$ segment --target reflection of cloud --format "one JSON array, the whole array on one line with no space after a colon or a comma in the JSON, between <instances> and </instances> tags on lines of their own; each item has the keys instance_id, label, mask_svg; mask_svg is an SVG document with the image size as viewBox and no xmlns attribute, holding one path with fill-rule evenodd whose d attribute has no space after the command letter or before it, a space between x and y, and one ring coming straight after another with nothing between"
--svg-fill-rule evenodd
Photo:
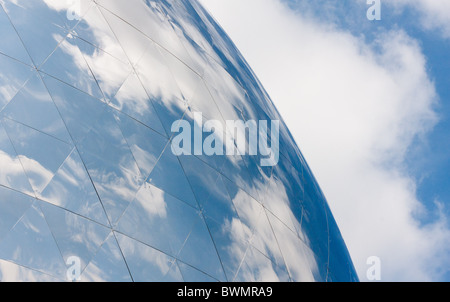
<instances>
[{"instance_id":1,"label":"reflection of cloud","mask_svg":"<svg viewBox=\"0 0 450 302\"><path fill-rule=\"evenodd\" d=\"M116 99L119 103L118 107L119 111L125 107L132 108L136 112L146 112L151 104L148 99L147 93L154 99L161 99L168 107L176 106L184 110L183 103L175 101L183 98L168 67L163 63L165 60L160 52L166 52L142 34L136 32L134 28L122 23L117 17L101 8L102 13L94 6L83 16L83 22L88 24L89 33L84 33L86 25L77 33L77 28L73 29L76 34L92 43L98 48L87 46L90 51L82 49L66 40L61 43L60 49L72 57L78 69L84 73L93 73L106 96L113 97L120 88L120 93ZM122 86L131 72L131 65L123 62L128 61L125 52L132 64L137 64L135 68L146 90L143 90L139 81L129 82ZM60 11L67 10L70 5L62 1L45 0L50 8ZM171 27L161 27L157 35L169 36L174 34ZM170 47L176 52L185 51L180 43L176 43ZM139 9L127 4L125 11ZM54 40L61 41L62 37L55 35ZM106 23L102 14L105 14L106 18L111 24ZM115 34L111 33L110 25L115 30ZM79 40L72 40L83 44L86 42ZM70 34L68 38L74 38Z\"/></svg>"},{"instance_id":2,"label":"reflection of cloud","mask_svg":"<svg viewBox=\"0 0 450 302\"><path fill-rule=\"evenodd\" d=\"M6 261L0 260L0 281L3 282L61 282L61 280L58 280L48 275L26 268Z\"/></svg>"},{"instance_id":3,"label":"reflection of cloud","mask_svg":"<svg viewBox=\"0 0 450 302\"><path fill-rule=\"evenodd\" d=\"M106 48L113 52L120 52L118 42L111 39L106 40L102 39L100 46L102 50L93 47L81 40L70 35L64 40L59 34L54 34L53 38L57 42L62 41L59 47L63 52L72 57L72 63L84 74L89 74L92 72L106 96L114 96L131 71L130 67L118 59L106 52ZM95 21L91 28L93 34L103 36L103 28L95 27ZM84 51L77 45L71 43L80 43L91 50L88 52ZM69 76L75 77L77 73ZM73 81L77 81L79 79L74 78ZM112 50L109 48L115 48Z\"/></svg>"},{"instance_id":4,"label":"reflection of cloud","mask_svg":"<svg viewBox=\"0 0 450 302\"><path fill-rule=\"evenodd\" d=\"M113 98L120 104L115 104L118 110L122 110L126 107L130 108L134 108L134 111L139 112L147 112L149 108L150 104L148 97L140 82L135 78L133 76L132 80L130 77L127 81L121 88L118 94Z\"/></svg>"},{"instance_id":5,"label":"reflection of cloud","mask_svg":"<svg viewBox=\"0 0 450 302\"><path fill-rule=\"evenodd\" d=\"M110 276L108 274L109 272L100 267L93 261L91 261L88 266L88 270L84 271L81 278L81 282L108 282ZM121 255L117 255L114 260L119 261L121 261Z\"/></svg>"},{"instance_id":6,"label":"reflection of cloud","mask_svg":"<svg viewBox=\"0 0 450 302\"><path fill-rule=\"evenodd\" d=\"M24 171L22 165L24 166L31 183L36 190L42 191L52 178L54 174L48 170L35 160L22 155L19 156L20 160L17 158L13 158L8 154L0 150L0 164L1 168L0 175L0 183L5 184L9 184L23 186L22 191L28 194L34 194L31 192L27 192L27 185L23 183L26 180Z\"/></svg>"},{"instance_id":7,"label":"reflection of cloud","mask_svg":"<svg viewBox=\"0 0 450 302\"><path fill-rule=\"evenodd\" d=\"M278 271L274 268L272 263L262 254L257 251L252 251L250 248L247 252L247 256L245 262L245 267L241 267L240 274L242 276L242 280L250 280L253 282L280 282L280 275Z\"/></svg>"},{"instance_id":8,"label":"reflection of cloud","mask_svg":"<svg viewBox=\"0 0 450 302\"><path fill-rule=\"evenodd\" d=\"M107 196L113 196L115 195L128 202L132 201L135 195L137 189L135 176L132 175L122 168L120 171L107 171L103 170L89 169L90 174L94 180L96 185L97 189Z\"/></svg>"},{"instance_id":9,"label":"reflection of cloud","mask_svg":"<svg viewBox=\"0 0 450 302\"><path fill-rule=\"evenodd\" d=\"M263 254L272 258L277 264L268 265L267 258L254 257L258 255L254 252L251 257L246 257L246 264L249 270L245 270L244 274L256 273L260 274L248 279L253 280L267 281L278 280L277 266L282 267L286 264L292 278L296 281L315 281L312 272L318 272L317 260L304 241L303 243L294 231L289 229L286 225L292 225L293 211L288 207L289 201L284 184L276 180L273 188L266 192L267 188L256 180L254 189L256 196L266 196L271 205L280 216L269 221L266 210L255 200L242 190L238 190L236 195L231 198L238 212L240 220L234 219L225 222L222 226L222 232L228 232L232 242L228 248L235 261L240 261L242 257L242 242L248 241ZM297 228L301 228L299 222L295 220Z\"/></svg>"},{"instance_id":10,"label":"reflection of cloud","mask_svg":"<svg viewBox=\"0 0 450 302\"><path fill-rule=\"evenodd\" d=\"M82 1L80 0L71 0L73 1L67 0L44 0L44 1L50 9L52 9L58 11L65 11L69 9L76 1ZM15 1L19 1L21 0L17 0Z\"/></svg>"},{"instance_id":11,"label":"reflection of cloud","mask_svg":"<svg viewBox=\"0 0 450 302\"><path fill-rule=\"evenodd\" d=\"M66 40L64 40L63 39L63 37L57 34L53 34L53 36L54 40L58 42L62 40L61 45L59 46L62 51L69 55L73 57L72 63L73 62L81 71L85 71L87 72L89 70L83 59L83 57L79 56L79 48L75 45L71 44Z\"/></svg>"},{"instance_id":12,"label":"reflection of cloud","mask_svg":"<svg viewBox=\"0 0 450 302\"><path fill-rule=\"evenodd\" d=\"M80 160L76 151L72 155L68 157L42 193L38 194L39 198L60 207L68 209L68 210L101 223L106 224L105 214L97 195L84 167Z\"/></svg>"},{"instance_id":13,"label":"reflection of cloud","mask_svg":"<svg viewBox=\"0 0 450 302\"><path fill-rule=\"evenodd\" d=\"M10 0L7 2L10 2L19 7L23 8L26 6L22 5L23 4L23 0ZM4 9L7 14L9 14L8 6L6 5L5 4L5 0L0 0L0 2L3 6ZM20 3L18 2L22 2L22 4Z\"/></svg>"},{"instance_id":14,"label":"reflection of cloud","mask_svg":"<svg viewBox=\"0 0 450 302\"><path fill-rule=\"evenodd\" d=\"M97 79L100 83L103 91L106 95L114 95L125 80L130 71L123 63L104 52L96 50L90 55L83 53L90 67L95 75Z\"/></svg>"},{"instance_id":15,"label":"reflection of cloud","mask_svg":"<svg viewBox=\"0 0 450 302\"><path fill-rule=\"evenodd\" d=\"M164 59L159 51L164 51L154 44L150 44L145 54L136 67L138 74L147 93L154 99L161 99L168 108L171 106L175 106L182 109L182 102L180 102L183 98L178 86L169 68L163 63Z\"/></svg>"},{"instance_id":16,"label":"reflection of cloud","mask_svg":"<svg viewBox=\"0 0 450 302\"><path fill-rule=\"evenodd\" d=\"M139 147L138 145L134 144L130 144L130 148L137 162L138 162L142 169L145 169L141 167L152 167L153 168L158 159L156 155L150 152ZM150 173L150 171L146 169L144 173Z\"/></svg>"},{"instance_id":17,"label":"reflection of cloud","mask_svg":"<svg viewBox=\"0 0 450 302\"><path fill-rule=\"evenodd\" d=\"M139 200L139 204L144 208L146 214L159 216L160 218L167 219L167 205L164 197L165 193L160 190L149 190L140 190L137 195L135 199ZM145 186L149 186L146 182Z\"/></svg>"},{"instance_id":18,"label":"reflection of cloud","mask_svg":"<svg viewBox=\"0 0 450 302\"><path fill-rule=\"evenodd\" d=\"M115 235L111 233L94 258L85 269L82 273L81 278L81 282L97 282L120 281L131 281L130 276L124 261L121 251L117 245Z\"/></svg>"},{"instance_id":19,"label":"reflection of cloud","mask_svg":"<svg viewBox=\"0 0 450 302\"><path fill-rule=\"evenodd\" d=\"M79 185L84 178L86 173L82 165L81 165L72 157L68 157L65 162L64 165L68 168L60 170L59 174L63 181L64 181L71 184L71 185L75 186Z\"/></svg>"},{"instance_id":20,"label":"reflection of cloud","mask_svg":"<svg viewBox=\"0 0 450 302\"><path fill-rule=\"evenodd\" d=\"M269 214L271 225L277 240L277 242L282 252L284 261L285 261L290 274L294 281L303 282L313 282L318 273L318 267L316 257L312 251L306 245L303 241L301 241L293 231L288 229L280 220ZM329 238L321 238L327 240Z\"/></svg>"},{"instance_id":21,"label":"reflection of cloud","mask_svg":"<svg viewBox=\"0 0 450 302\"><path fill-rule=\"evenodd\" d=\"M234 218L231 221L225 220L222 226L222 231L224 234L228 234L231 239L231 243L228 245L227 250L228 254L231 255L230 264L233 267L239 268L239 274L243 280L259 282L279 282L280 280L273 263L265 256L261 253L257 252L252 252L252 248L244 244L245 240L250 238L252 231L248 225L241 223L241 220Z\"/></svg>"},{"instance_id":22,"label":"reflection of cloud","mask_svg":"<svg viewBox=\"0 0 450 302\"><path fill-rule=\"evenodd\" d=\"M17 91L13 86L9 85L3 85L1 86L0 87L0 98L4 100L11 100L16 92ZM5 76L2 74L0 74L0 82L5 82L2 78ZM0 106L3 105L5 104L0 104ZM2 109L1 107L0 109Z\"/></svg>"},{"instance_id":23,"label":"reflection of cloud","mask_svg":"<svg viewBox=\"0 0 450 302\"><path fill-rule=\"evenodd\" d=\"M91 0L44 0L44 2L49 8L54 10L58 12L62 12L74 10L82 16L86 13L86 10L91 6L92 2ZM22 0L13 0L13 2L24 1Z\"/></svg>"},{"instance_id":24,"label":"reflection of cloud","mask_svg":"<svg viewBox=\"0 0 450 302\"><path fill-rule=\"evenodd\" d=\"M54 174L39 163L35 160L22 155L19 155L20 160L26 170L27 174L30 179L30 181L33 186L38 192L42 192L48 184L52 178Z\"/></svg>"},{"instance_id":25,"label":"reflection of cloud","mask_svg":"<svg viewBox=\"0 0 450 302\"><path fill-rule=\"evenodd\" d=\"M4 184L11 183L15 183L14 178L17 177L22 176L24 172L19 160L17 158L13 158L8 155L10 154L4 153L1 149L0 152L0 168L1 166L0 175L0 183Z\"/></svg>"},{"instance_id":26,"label":"reflection of cloud","mask_svg":"<svg viewBox=\"0 0 450 302\"><path fill-rule=\"evenodd\" d=\"M283 182L277 179L273 179L273 180L266 183L264 194L264 204L273 214L277 216L279 220L283 221L292 231L301 230L300 222L296 218L291 208L290 210L290 203L299 201L290 201L286 191L288 191L286 187L294 184L287 182ZM304 234L300 234L302 240L306 241L307 245L309 243L308 239Z\"/></svg>"},{"instance_id":27,"label":"reflection of cloud","mask_svg":"<svg viewBox=\"0 0 450 302\"><path fill-rule=\"evenodd\" d=\"M159 270L160 276L166 276L171 269L174 262L172 258L150 247L137 242L129 238L124 236L120 236L119 239L120 245L124 255L130 265L131 263L132 269L135 267L141 269L143 263L147 270L142 270L149 274L154 274L151 268L155 268Z\"/></svg>"}]
</instances>

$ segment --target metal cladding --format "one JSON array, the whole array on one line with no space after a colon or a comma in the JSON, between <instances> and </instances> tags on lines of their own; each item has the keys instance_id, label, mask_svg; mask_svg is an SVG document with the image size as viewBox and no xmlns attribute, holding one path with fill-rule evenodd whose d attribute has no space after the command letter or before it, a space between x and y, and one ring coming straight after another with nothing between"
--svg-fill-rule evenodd
<instances>
[{"instance_id":1,"label":"metal cladding","mask_svg":"<svg viewBox=\"0 0 450 302\"><path fill-rule=\"evenodd\" d=\"M142 0L0 0L0 281L358 281L357 276L345 245L325 199L297 146L270 99L241 55L225 33L197 1L163 0L158 1ZM224 122L230 120L281 121L279 132L279 160L275 166L261 166L259 156L236 153L228 156L176 155L171 151L172 125L180 120L192 122L197 111L206 118Z\"/></svg>"}]
</instances>

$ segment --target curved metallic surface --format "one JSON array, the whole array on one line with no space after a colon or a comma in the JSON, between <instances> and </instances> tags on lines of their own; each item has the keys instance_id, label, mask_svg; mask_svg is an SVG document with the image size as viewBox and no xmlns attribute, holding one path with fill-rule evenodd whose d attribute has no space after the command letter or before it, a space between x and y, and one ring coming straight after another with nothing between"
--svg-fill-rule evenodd
<instances>
[{"instance_id":1,"label":"curved metallic surface","mask_svg":"<svg viewBox=\"0 0 450 302\"><path fill-rule=\"evenodd\" d=\"M182 119L192 121L195 112L202 112L206 118L218 120L282 120L267 94L230 39L196 0L0 0L0 281L70 281L74 280L87 281L358 281L357 276L345 245L325 199L295 142L282 121L280 127L279 163L273 167L261 166L258 156L175 156L170 149L172 122Z\"/></svg>"}]
</instances>

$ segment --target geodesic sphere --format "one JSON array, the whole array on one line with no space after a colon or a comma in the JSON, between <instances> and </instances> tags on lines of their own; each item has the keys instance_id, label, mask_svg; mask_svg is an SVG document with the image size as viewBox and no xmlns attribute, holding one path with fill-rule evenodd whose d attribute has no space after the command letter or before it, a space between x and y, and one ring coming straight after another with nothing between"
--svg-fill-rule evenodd
<instances>
[{"instance_id":1,"label":"geodesic sphere","mask_svg":"<svg viewBox=\"0 0 450 302\"><path fill-rule=\"evenodd\" d=\"M221 28L196 0L96 0L0 0L0 281L352 281L357 279L353 264L325 199L295 142L267 94L242 56ZM252 141L244 135L244 149L233 134L226 140L230 153L224 154L194 151L213 138L217 148L232 131L226 121L259 122L279 121L278 132L266 142L278 159L271 165L263 164L268 152L246 152ZM187 123L200 132L183 142L181 155L174 152L175 129ZM222 125L209 133L197 117L200 112L202 119Z\"/></svg>"}]
</instances>

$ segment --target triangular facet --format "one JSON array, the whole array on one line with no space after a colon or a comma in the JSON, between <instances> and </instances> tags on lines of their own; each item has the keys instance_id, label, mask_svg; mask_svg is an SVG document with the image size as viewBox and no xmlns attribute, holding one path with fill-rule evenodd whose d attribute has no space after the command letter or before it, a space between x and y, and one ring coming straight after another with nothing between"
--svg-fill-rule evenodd
<instances>
[{"instance_id":1,"label":"triangular facet","mask_svg":"<svg viewBox=\"0 0 450 302\"><path fill-rule=\"evenodd\" d=\"M227 281L224 271L215 246L213 242L212 238L203 218L200 215L197 222L194 226L189 237L180 253L178 258L182 261L199 269L212 276L220 281Z\"/></svg>"},{"instance_id":2,"label":"triangular facet","mask_svg":"<svg viewBox=\"0 0 450 302\"><path fill-rule=\"evenodd\" d=\"M3 126L3 122L0 120L0 161L2 164L0 171L0 185L2 185L19 191L29 195L34 195L34 192L29 181L27 176L8 135Z\"/></svg>"},{"instance_id":3,"label":"triangular facet","mask_svg":"<svg viewBox=\"0 0 450 302\"><path fill-rule=\"evenodd\" d=\"M125 258L128 266L135 282L182 282L183 280L180 272L175 263L175 259L150 247L128 237L120 234L117 234L118 241Z\"/></svg>"},{"instance_id":4,"label":"triangular facet","mask_svg":"<svg viewBox=\"0 0 450 302\"><path fill-rule=\"evenodd\" d=\"M81 52L104 95L107 99L111 99L117 92L131 73L132 69L131 65L127 62L126 64L108 53L78 38L77 37L76 43Z\"/></svg>"},{"instance_id":5,"label":"triangular facet","mask_svg":"<svg viewBox=\"0 0 450 302\"><path fill-rule=\"evenodd\" d=\"M275 263L280 264L284 262L282 255L266 213L266 211L262 205L243 190L238 187L233 183L225 178L223 178L231 198L244 228L244 235L242 239L249 241L252 245L269 258Z\"/></svg>"},{"instance_id":6,"label":"triangular facet","mask_svg":"<svg viewBox=\"0 0 450 302\"><path fill-rule=\"evenodd\" d=\"M66 209L104 225L109 225L105 212L78 152L74 150L55 175L52 180L40 195L40 198L55 205Z\"/></svg>"},{"instance_id":7,"label":"triangular facet","mask_svg":"<svg viewBox=\"0 0 450 302\"><path fill-rule=\"evenodd\" d=\"M0 5L0 52L6 55L14 58L29 65L33 65L32 64L31 60L21 41L4 10Z\"/></svg>"},{"instance_id":8,"label":"triangular facet","mask_svg":"<svg viewBox=\"0 0 450 302\"><path fill-rule=\"evenodd\" d=\"M291 280L288 271L284 265L281 267L272 262L272 261L257 250L256 248L250 247L246 253L245 259L243 261L238 272L235 277L232 281L235 282L290 282Z\"/></svg>"},{"instance_id":9,"label":"triangular facet","mask_svg":"<svg viewBox=\"0 0 450 302\"><path fill-rule=\"evenodd\" d=\"M161 47L153 43L148 49L135 68L139 77L140 78L147 93L152 99L161 99L167 106L178 100L179 101L184 100L183 95L171 71L165 62L165 60L161 52ZM147 67L152 66L152 69Z\"/></svg>"},{"instance_id":10,"label":"triangular facet","mask_svg":"<svg viewBox=\"0 0 450 302\"><path fill-rule=\"evenodd\" d=\"M243 232L242 225L238 217L229 220L225 220L220 223L206 216L205 220L212 237L214 239L215 245L223 266L228 281L232 281L242 261L249 246L249 243L244 240L242 234Z\"/></svg>"},{"instance_id":11,"label":"triangular facet","mask_svg":"<svg viewBox=\"0 0 450 302\"><path fill-rule=\"evenodd\" d=\"M65 262L69 262L70 258L75 257L80 260L80 271L84 270L87 265L95 255L102 244L106 239L110 233L110 229L82 217L74 214L63 209L44 202L39 202L40 206L46 220Z\"/></svg>"},{"instance_id":12,"label":"triangular facet","mask_svg":"<svg viewBox=\"0 0 450 302\"><path fill-rule=\"evenodd\" d=\"M160 98L161 99L152 99L153 101L154 107L157 114L165 131L167 137L172 137L173 134L172 129L173 125L178 124L185 114L189 112L190 108L186 102L176 99L172 101L168 102Z\"/></svg>"},{"instance_id":13,"label":"triangular facet","mask_svg":"<svg viewBox=\"0 0 450 302\"><path fill-rule=\"evenodd\" d=\"M219 281L206 274L186 264L179 261L177 261L178 265L178 266L183 277L184 282L217 282Z\"/></svg>"},{"instance_id":14,"label":"triangular facet","mask_svg":"<svg viewBox=\"0 0 450 302\"><path fill-rule=\"evenodd\" d=\"M228 218L230 221L233 217L237 216L233 205L219 173L211 167L196 157L194 156L181 156L180 159L184 171L188 179L197 200L204 214L220 222Z\"/></svg>"},{"instance_id":15,"label":"triangular facet","mask_svg":"<svg viewBox=\"0 0 450 302\"><path fill-rule=\"evenodd\" d=\"M117 22L120 22L120 26L124 26L122 20L126 20L130 25L129 27L134 31L137 29L150 39L163 47L185 62L189 62L192 60L185 49L178 37L175 33L172 26L168 21L165 13L157 1L150 2L134 1L132 5L121 3L111 3L111 1L106 1L102 0L96 2L116 15ZM109 21L110 17L105 18ZM114 26L111 27L115 30Z\"/></svg>"},{"instance_id":16,"label":"triangular facet","mask_svg":"<svg viewBox=\"0 0 450 302\"><path fill-rule=\"evenodd\" d=\"M56 278L51 276L23 266L18 265L8 261L0 260L0 282L6 283L11 282L17 282L15 283L24 282L62 282L66 280Z\"/></svg>"},{"instance_id":17,"label":"triangular facet","mask_svg":"<svg viewBox=\"0 0 450 302\"><path fill-rule=\"evenodd\" d=\"M199 84L203 82L202 78L197 74L183 62L170 53L163 49L160 49L165 61L175 80L183 95L184 99L189 101L192 99Z\"/></svg>"},{"instance_id":18,"label":"triangular facet","mask_svg":"<svg viewBox=\"0 0 450 302\"><path fill-rule=\"evenodd\" d=\"M52 10L45 2L37 1L22 1L18 3L15 1L3 1L2 3L19 35L36 66L40 66L44 61L52 52L56 48L58 44L66 35L66 31L64 27L64 19L56 10Z\"/></svg>"},{"instance_id":19,"label":"triangular facet","mask_svg":"<svg viewBox=\"0 0 450 302\"><path fill-rule=\"evenodd\" d=\"M98 252L82 273L81 278L81 282L130 282L132 280L118 244L113 233L111 233Z\"/></svg>"},{"instance_id":20,"label":"triangular facet","mask_svg":"<svg viewBox=\"0 0 450 302\"><path fill-rule=\"evenodd\" d=\"M118 220L133 200L137 193L143 182L139 175L138 167L133 162L132 167L136 171L132 173L124 166L123 167L114 162L106 161L91 153L85 153L81 155L98 194L104 207L109 220L113 226Z\"/></svg>"},{"instance_id":21,"label":"triangular facet","mask_svg":"<svg viewBox=\"0 0 450 302\"><path fill-rule=\"evenodd\" d=\"M58 47L46 61L40 69L42 71L98 99L104 99L104 96L88 64L80 47L84 46L85 42L75 37L69 36L61 42ZM61 64L65 66L65 68L61 68Z\"/></svg>"},{"instance_id":22,"label":"triangular facet","mask_svg":"<svg viewBox=\"0 0 450 302\"><path fill-rule=\"evenodd\" d=\"M0 87L3 87L0 90L0 112L9 102L23 86L30 77L32 76L33 72L32 68L15 60L8 57L0 53L0 69L2 72L0 75Z\"/></svg>"},{"instance_id":23,"label":"triangular facet","mask_svg":"<svg viewBox=\"0 0 450 302\"><path fill-rule=\"evenodd\" d=\"M202 141L198 143L195 133L198 129L191 130L190 141L190 145L185 143L184 143L182 148L185 154L192 154L195 150L197 144L203 150L202 154L196 154L195 156L203 162L207 164L217 171L221 171L223 165L228 156L223 156L207 155L206 150L210 147L212 143L211 139L214 138L214 146L219 146L221 141L224 148L219 148L221 149L219 154L223 154L225 152L226 140L225 131L220 137L219 133L221 125L219 127L216 120L214 123L214 131L205 130L205 131L202 135ZM207 118L198 112L194 113L191 108L188 109L182 118L182 123L188 123L192 127L197 127L202 128L202 123L197 119L199 114L202 118L203 122L205 122ZM179 131L171 133L174 137L178 135L180 131L185 131L189 132L189 128L185 129L174 129ZM172 125L179 125L180 121L175 121Z\"/></svg>"},{"instance_id":24,"label":"triangular facet","mask_svg":"<svg viewBox=\"0 0 450 302\"><path fill-rule=\"evenodd\" d=\"M111 29L101 13L97 5L93 5L87 12L72 31L77 36L100 49L108 53L114 57L120 60L124 63L128 63L127 57Z\"/></svg>"},{"instance_id":25,"label":"triangular facet","mask_svg":"<svg viewBox=\"0 0 450 302\"><path fill-rule=\"evenodd\" d=\"M157 114L152 101L148 96L139 79L135 73L132 73L128 78L114 97L110 100L110 105L116 109L128 115L158 132L166 136L166 133Z\"/></svg>"},{"instance_id":26,"label":"triangular facet","mask_svg":"<svg viewBox=\"0 0 450 302\"><path fill-rule=\"evenodd\" d=\"M124 114L116 113L116 119L140 169L142 175L149 176L156 164L159 158L167 145L168 140L160 134Z\"/></svg>"},{"instance_id":27,"label":"triangular facet","mask_svg":"<svg viewBox=\"0 0 450 302\"><path fill-rule=\"evenodd\" d=\"M136 30L132 26L125 22L109 11L105 9L101 6L98 7L105 20L114 33L127 56L130 62L134 65L138 63L146 51L153 43L153 42L140 32ZM128 43L128 41L133 41L133 43Z\"/></svg>"},{"instance_id":28,"label":"triangular facet","mask_svg":"<svg viewBox=\"0 0 450 302\"><path fill-rule=\"evenodd\" d=\"M277 245L279 245L279 249L283 256L284 257L277 257L275 250L275 248L271 250L272 254L268 255L271 260L279 266L286 267L293 282L312 282L316 279L313 273L317 271L317 265L316 258L314 254L298 236L276 217L269 213L268 217L270 220L270 224L277 239Z\"/></svg>"},{"instance_id":29,"label":"triangular facet","mask_svg":"<svg viewBox=\"0 0 450 302\"><path fill-rule=\"evenodd\" d=\"M238 149L235 147L234 155L224 157L223 164L222 162L221 172L224 176L246 192L247 194L251 195L254 199L259 200L259 191L254 183L255 180L250 173L248 168L243 157L239 153Z\"/></svg>"},{"instance_id":30,"label":"triangular facet","mask_svg":"<svg viewBox=\"0 0 450 302\"><path fill-rule=\"evenodd\" d=\"M40 77L37 72L31 77L25 85L9 103L1 113L3 115L11 119L19 122L69 143L71 142L70 136L58 111Z\"/></svg>"},{"instance_id":31,"label":"triangular facet","mask_svg":"<svg viewBox=\"0 0 450 302\"><path fill-rule=\"evenodd\" d=\"M107 109L92 128L83 141L78 144L79 151L101 199L111 223L114 225L135 197L144 180L140 173L139 168L116 120L114 114L115 110L109 107Z\"/></svg>"},{"instance_id":32,"label":"triangular facet","mask_svg":"<svg viewBox=\"0 0 450 302\"><path fill-rule=\"evenodd\" d=\"M74 147L55 138L21 124L5 118L4 122L5 128L14 146L20 160L26 172L32 186L36 193L42 192L62 164L71 153Z\"/></svg>"},{"instance_id":33,"label":"triangular facet","mask_svg":"<svg viewBox=\"0 0 450 302\"><path fill-rule=\"evenodd\" d=\"M157 187L181 200L195 207L199 207L193 193L191 187L181 166L179 160L172 152L169 146L164 152L150 175L147 181Z\"/></svg>"},{"instance_id":34,"label":"triangular facet","mask_svg":"<svg viewBox=\"0 0 450 302\"><path fill-rule=\"evenodd\" d=\"M118 224L117 230L126 235L142 242L169 255L176 256L182 248L193 227L199 219L197 212L194 208L147 183L145 183L137 194L135 199L125 212Z\"/></svg>"},{"instance_id":35,"label":"triangular facet","mask_svg":"<svg viewBox=\"0 0 450 302\"><path fill-rule=\"evenodd\" d=\"M107 105L98 99L49 76L43 75L44 81L70 133L75 143L82 141L86 135L91 129L106 109Z\"/></svg>"},{"instance_id":36,"label":"triangular facet","mask_svg":"<svg viewBox=\"0 0 450 302\"><path fill-rule=\"evenodd\" d=\"M197 84L195 91L189 99L189 103L192 107L194 112L201 112L207 119L212 120L216 120L222 122L225 127L226 124L223 119L223 117L219 109L211 95L206 85L202 79Z\"/></svg>"},{"instance_id":37,"label":"triangular facet","mask_svg":"<svg viewBox=\"0 0 450 302\"><path fill-rule=\"evenodd\" d=\"M26 211L33 203L33 199L29 196L20 193L0 186L0 241L4 238L13 227L16 224Z\"/></svg>"},{"instance_id":38,"label":"triangular facet","mask_svg":"<svg viewBox=\"0 0 450 302\"><path fill-rule=\"evenodd\" d=\"M82 154L88 152L100 157L105 161L109 161L115 164L123 165L123 168L130 172L139 174L139 171L132 155L129 145L128 145L116 120L115 110L109 107L103 113L86 136L85 139L78 144L78 148Z\"/></svg>"},{"instance_id":39,"label":"triangular facet","mask_svg":"<svg viewBox=\"0 0 450 302\"><path fill-rule=\"evenodd\" d=\"M38 206L35 203L25 214L23 217L0 243L0 258L30 268L62 279L65 278L66 267L55 241L42 213Z\"/></svg>"}]
</instances>

